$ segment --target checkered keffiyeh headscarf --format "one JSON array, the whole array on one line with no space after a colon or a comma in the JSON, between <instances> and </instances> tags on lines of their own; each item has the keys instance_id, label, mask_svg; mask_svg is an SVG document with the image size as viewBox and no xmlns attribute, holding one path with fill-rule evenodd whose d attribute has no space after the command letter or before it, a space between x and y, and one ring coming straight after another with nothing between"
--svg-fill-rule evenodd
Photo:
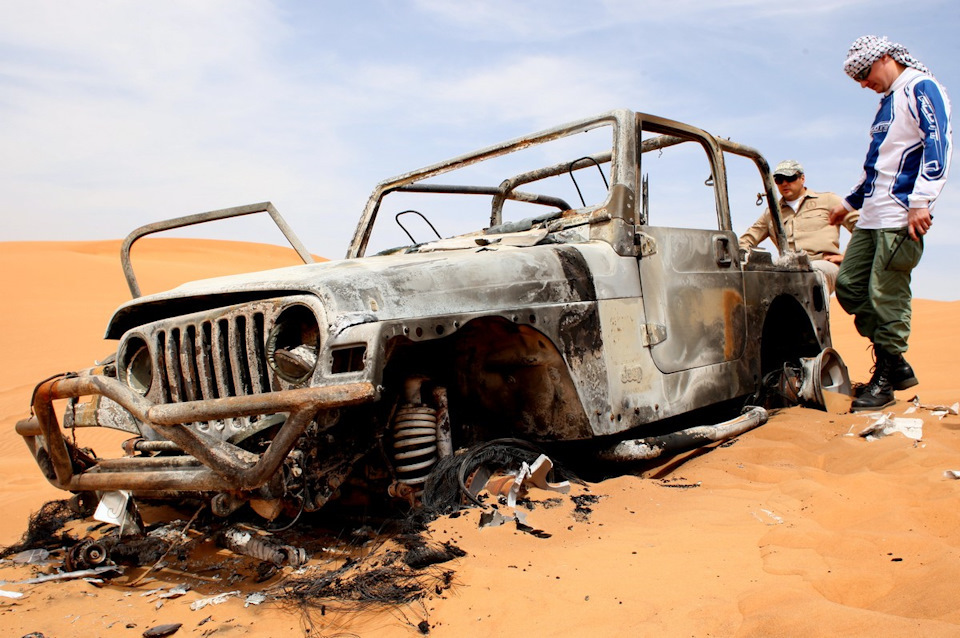
<instances>
[{"instance_id":1,"label":"checkered keffiyeh headscarf","mask_svg":"<svg viewBox=\"0 0 960 638\"><path fill-rule=\"evenodd\" d=\"M885 55L889 55L897 62L905 66L916 69L923 73L929 74L929 70L921 63L910 55L905 47L898 43L892 43L885 37L880 37L873 35L866 35L855 40L849 49L844 66L845 73L852 78Z\"/></svg>"}]
</instances>

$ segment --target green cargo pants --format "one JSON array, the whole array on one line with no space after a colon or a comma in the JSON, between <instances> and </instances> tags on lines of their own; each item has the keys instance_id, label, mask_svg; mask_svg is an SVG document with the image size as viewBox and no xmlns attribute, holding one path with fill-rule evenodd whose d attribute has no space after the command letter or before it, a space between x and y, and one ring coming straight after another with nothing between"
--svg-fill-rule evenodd
<instances>
[{"instance_id":1,"label":"green cargo pants","mask_svg":"<svg viewBox=\"0 0 960 638\"><path fill-rule=\"evenodd\" d=\"M923 252L923 240L912 241L906 228L873 230L855 228L846 250L836 282L836 297L842 308L855 317L854 323L859 333L889 354L906 353L911 321L911 272L919 262Z\"/></svg>"}]
</instances>

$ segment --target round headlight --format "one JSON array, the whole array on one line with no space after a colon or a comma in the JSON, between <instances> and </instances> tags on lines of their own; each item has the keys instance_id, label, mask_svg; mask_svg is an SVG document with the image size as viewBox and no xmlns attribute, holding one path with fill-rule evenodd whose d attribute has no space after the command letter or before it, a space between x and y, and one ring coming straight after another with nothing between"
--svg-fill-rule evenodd
<instances>
[{"instance_id":1,"label":"round headlight","mask_svg":"<svg viewBox=\"0 0 960 638\"><path fill-rule=\"evenodd\" d=\"M292 383L298 383L306 380L316 367L320 342L320 330L318 321L312 310L305 305L295 304L284 309L278 316L270 332L267 342L267 357L271 367L280 378Z\"/></svg>"},{"instance_id":2,"label":"round headlight","mask_svg":"<svg viewBox=\"0 0 960 638\"><path fill-rule=\"evenodd\" d=\"M149 350L144 340L138 337L132 337L125 343L122 356L118 362L118 376L120 380L132 389L142 395L146 395L152 383L153 369Z\"/></svg>"}]
</instances>

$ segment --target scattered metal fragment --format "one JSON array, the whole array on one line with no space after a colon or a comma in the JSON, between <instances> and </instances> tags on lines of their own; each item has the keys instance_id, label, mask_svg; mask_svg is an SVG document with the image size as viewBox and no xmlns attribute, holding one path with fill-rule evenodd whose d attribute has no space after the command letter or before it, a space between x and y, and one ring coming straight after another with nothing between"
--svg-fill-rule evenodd
<instances>
[{"instance_id":1,"label":"scattered metal fragment","mask_svg":"<svg viewBox=\"0 0 960 638\"><path fill-rule=\"evenodd\" d=\"M75 571L83 569L92 569L109 563L109 555L106 547L102 544L91 539L83 539L75 544L67 551L64 562L64 565L68 571Z\"/></svg>"},{"instance_id":2,"label":"scattered metal fragment","mask_svg":"<svg viewBox=\"0 0 960 638\"><path fill-rule=\"evenodd\" d=\"M960 479L960 470L945 470L944 473L944 477L950 479Z\"/></svg>"},{"instance_id":3,"label":"scattered metal fragment","mask_svg":"<svg viewBox=\"0 0 960 638\"><path fill-rule=\"evenodd\" d=\"M481 512L479 520L479 528L490 527L496 527L502 525L509 520L513 520L513 517L505 517L497 509L492 509Z\"/></svg>"},{"instance_id":4,"label":"scattered metal fragment","mask_svg":"<svg viewBox=\"0 0 960 638\"><path fill-rule=\"evenodd\" d=\"M16 554L10 558L14 563L21 564L41 564L50 556L50 552L45 549L39 548L37 549L33 549L25 550Z\"/></svg>"},{"instance_id":5,"label":"scattered metal fragment","mask_svg":"<svg viewBox=\"0 0 960 638\"><path fill-rule=\"evenodd\" d=\"M766 423L769 415L764 408L757 406L749 406L739 417L716 424L698 426L663 435L622 441L611 447L601 451L601 457L607 461L630 462L655 459L665 454L701 447L710 443L724 440L744 433Z\"/></svg>"},{"instance_id":6,"label":"scattered metal fragment","mask_svg":"<svg viewBox=\"0 0 960 638\"><path fill-rule=\"evenodd\" d=\"M25 595L20 592L9 591L5 590L0 590L0 597L15 599L21 598Z\"/></svg>"},{"instance_id":7,"label":"scattered metal fragment","mask_svg":"<svg viewBox=\"0 0 960 638\"><path fill-rule=\"evenodd\" d=\"M190 587L186 585L178 585L167 592L159 594L159 598L167 599L172 598L176 598L185 595L189 591Z\"/></svg>"},{"instance_id":8,"label":"scattered metal fragment","mask_svg":"<svg viewBox=\"0 0 960 638\"><path fill-rule=\"evenodd\" d=\"M16 581L9 584L35 584L54 581L59 581L72 580L113 573L121 574L123 571L123 567L112 565L104 565L96 568L69 572L45 575L20 581Z\"/></svg>"},{"instance_id":9,"label":"scattered metal fragment","mask_svg":"<svg viewBox=\"0 0 960 638\"><path fill-rule=\"evenodd\" d=\"M190 606L191 611L196 611L210 605L216 605L221 604L229 599L229 598L239 596L241 592L238 590L222 593L214 596L194 601Z\"/></svg>"},{"instance_id":10,"label":"scattered metal fragment","mask_svg":"<svg viewBox=\"0 0 960 638\"><path fill-rule=\"evenodd\" d=\"M909 412L918 409L923 409L931 411L931 413L941 419L945 416L950 415L956 415L960 414L960 402L955 402L949 406L937 404L924 404L920 402L919 396L914 396L910 401L913 405L913 409L907 411Z\"/></svg>"},{"instance_id":11,"label":"scattered metal fragment","mask_svg":"<svg viewBox=\"0 0 960 638\"><path fill-rule=\"evenodd\" d=\"M129 585L131 586L137 586L153 571L160 567L166 555L172 551L187 539L187 533L205 507L201 505L186 524L180 534L179 538L168 546L165 552L158 558L154 564ZM163 534L167 534L168 530L164 530Z\"/></svg>"},{"instance_id":12,"label":"scattered metal fragment","mask_svg":"<svg viewBox=\"0 0 960 638\"><path fill-rule=\"evenodd\" d=\"M563 493L569 492L570 486L569 481L564 481L557 483L551 483L546 479L553 468L553 461L544 454L540 454L532 464L522 462L519 471L515 474L511 483L502 486L501 490L506 489L507 505L512 508L516 507L517 499L523 496L531 486L541 489Z\"/></svg>"},{"instance_id":13,"label":"scattered metal fragment","mask_svg":"<svg viewBox=\"0 0 960 638\"><path fill-rule=\"evenodd\" d=\"M693 483L685 482L671 482L665 479L657 484L663 487L678 489L687 489L696 488L701 486L701 482L699 481Z\"/></svg>"},{"instance_id":14,"label":"scattered metal fragment","mask_svg":"<svg viewBox=\"0 0 960 638\"><path fill-rule=\"evenodd\" d=\"M277 544L268 537L258 535L254 531L237 526L233 526L224 531L218 538L218 543L226 549L278 565L286 564L296 568L305 564L308 558L304 549L286 545Z\"/></svg>"},{"instance_id":15,"label":"scattered metal fragment","mask_svg":"<svg viewBox=\"0 0 960 638\"><path fill-rule=\"evenodd\" d=\"M251 605L258 605L262 603L266 600L267 596L261 592L255 592L248 595L245 599L244 603L244 607L248 607Z\"/></svg>"},{"instance_id":16,"label":"scattered metal fragment","mask_svg":"<svg viewBox=\"0 0 960 638\"><path fill-rule=\"evenodd\" d=\"M868 426L859 432L859 436L871 441L898 432L909 438L918 441L922 440L922 434L923 420L918 418L911 418L893 417L892 413L868 415L871 420Z\"/></svg>"},{"instance_id":17,"label":"scattered metal fragment","mask_svg":"<svg viewBox=\"0 0 960 638\"><path fill-rule=\"evenodd\" d=\"M181 597L187 593L190 589L190 587L186 585L178 585L167 591L163 587L143 592L139 595L142 597L155 596L159 599L169 599Z\"/></svg>"},{"instance_id":18,"label":"scattered metal fragment","mask_svg":"<svg viewBox=\"0 0 960 638\"><path fill-rule=\"evenodd\" d=\"M139 535L143 533L143 524L137 511L130 492L121 490L105 492L101 497L94 514L96 520L117 525L121 536L128 535Z\"/></svg>"}]
</instances>

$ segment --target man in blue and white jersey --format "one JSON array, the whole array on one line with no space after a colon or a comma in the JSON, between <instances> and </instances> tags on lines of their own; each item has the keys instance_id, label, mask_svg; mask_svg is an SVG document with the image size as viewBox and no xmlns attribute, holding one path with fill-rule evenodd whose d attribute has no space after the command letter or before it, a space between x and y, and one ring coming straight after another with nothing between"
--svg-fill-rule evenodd
<instances>
[{"instance_id":1,"label":"man in blue and white jersey","mask_svg":"<svg viewBox=\"0 0 960 638\"><path fill-rule=\"evenodd\" d=\"M950 104L946 92L926 68L901 45L870 34L857 39L850 47L843 69L857 83L882 95L877 113L870 131L871 141L858 185L831 212L831 224L838 224L850 210L860 209L860 216L846 250L836 284L836 297L842 308L854 316L858 332L872 341L876 362L871 381L859 389L851 410L878 410L895 403L894 391L909 388L919 383L911 366L904 360L911 324L911 273L923 253L923 238L933 223L932 209L947 179L951 150Z\"/></svg>"}]
</instances>

